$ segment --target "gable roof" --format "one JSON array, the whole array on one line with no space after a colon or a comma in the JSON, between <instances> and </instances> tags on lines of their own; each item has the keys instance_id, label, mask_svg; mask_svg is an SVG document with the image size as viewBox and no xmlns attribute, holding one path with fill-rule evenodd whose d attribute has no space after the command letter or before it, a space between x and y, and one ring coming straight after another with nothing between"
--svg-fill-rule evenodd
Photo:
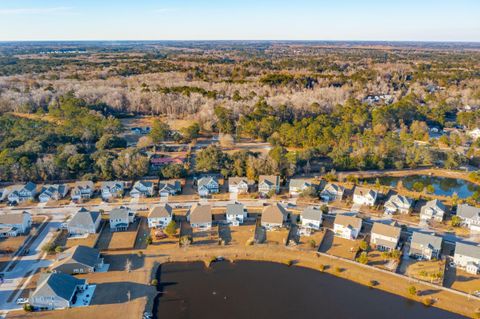
<instances>
[{"instance_id":1,"label":"gable roof","mask_svg":"<svg viewBox=\"0 0 480 319\"><path fill-rule=\"evenodd\" d=\"M308 206L310 207L306 207L302 212L302 218L311 220L315 220L317 221L321 219L322 217L322 212L320 208L318 207L312 206Z\"/></svg>"},{"instance_id":2,"label":"gable roof","mask_svg":"<svg viewBox=\"0 0 480 319\"><path fill-rule=\"evenodd\" d=\"M480 246L478 246L471 244L467 244L459 242L456 242L455 250L455 254L458 254L475 258L476 259L480 260Z\"/></svg>"},{"instance_id":3,"label":"gable roof","mask_svg":"<svg viewBox=\"0 0 480 319\"><path fill-rule=\"evenodd\" d=\"M289 187L299 188L308 187L312 185L312 183L305 179L290 179L289 183Z\"/></svg>"},{"instance_id":4,"label":"gable roof","mask_svg":"<svg viewBox=\"0 0 480 319\"><path fill-rule=\"evenodd\" d=\"M343 186L336 184L332 183L328 183L324 188L322 191L323 192L328 192L333 194L342 193L346 190L345 189Z\"/></svg>"},{"instance_id":5,"label":"gable roof","mask_svg":"<svg viewBox=\"0 0 480 319\"><path fill-rule=\"evenodd\" d=\"M10 225L15 224L23 224L23 219L25 214L31 215L27 212L25 211L21 213L15 213L17 212L11 213L6 213L0 214L0 224L6 224Z\"/></svg>"},{"instance_id":6,"label":"gable roof","mask_svg":"<svg viewBox=\"0 0 480 319\"><path fill-rule=\"evenodd\" d=\"M32 182L28 182L28 183L24 185L23 189L24 189L31 192L35 191L37 186L36 184Z\"/></svg>"},{"instance_id":7,"label":"gable roof","mask_svg":"<svg viewBox=\"0 0 480 319\"><path fill-rule=\"evenodd\" d=\"M167 182L169 181L165 182L159 183L158 189L159 187L159 192L165 191L169 192L173 190L174 191L179 191L181 188L181 184L179 181Z\"/></svg>"},{"instance_id":8,"label":"gable roof","mask_svg":"<svg viewBox=\"0 0 480 319\"><path fill-rule=\"evenodd\" d=\"M159 205L156 206L151 209L149 213L148 218L158 218L171 217L173 209L172 208L169 204L166 204L161 206Z\"/></svg>"},{"instance_id":9,"label":"gable roof","mask_svg":"<svg viewBox=\"0 0 480 319\"><path fill-rule=\"evenodd\" d=\"M446 207L440 200L436 199L429 201L421 208L422 213L425 209L431 208L435 210L439 209L445 212L446 211Z\"/></svg>"},{"instance_id":10,"label":"gable roof","mask_svg":"<svg viewBox=\"0 0 480 319\"><path fill-rule=\"evenodd\" d=\"M52 264L51 268L55 268L62 265L70 263L79 263L91 267L95 267L98 261L100 254L99 250L94 248L87 247L87 246L78 245L70 248L60 254L58 260Z\"/></svg>"},{"instance_id":11,"label":"gable roof","mask_svg":"<svg viewBox=\"0 0 480 319\"><path fill-rule=\"evenodd\" d=\"M129 210L125 207L119 207L112 209L109 214L109 218L112 219L122 219L120 220L127 219L128 221L129 214Z\"/></svg>"},{"instance_id":12,"label":"gable roof","mask_svg":"<svg viewBox=\"0 0 480 319\"><path fill-rule=\"evenodd\" d=\"M207 185L211 183L216 183L214 184L218 185L218 183L215 177L209 176L207 177L203 177L199 179L198 178L197 184L199 189L200 188Z\"/></svg>"},{"instance_id":13,"label":"gable roof","mask_svg":"<svg viewBox=\"0 0 480 319\"><path fill-rule=\"evenodd\" d=\"M94 211L90 211L85 208L82 207L77 213L76 212L68 223L69 226L78 227L89 227L95 224L98 218L101 218L100 213L101 212Z\"/></svg>"},{"instance_id":14,"label":"gable roof","mask_svg":"<svg viewBox=\"0 0 480 319\"><path fill-rule=\"evenodd\" d=\"M277 175L260 175L259 178L259 184L265 183L266 184L270 186L277 186L279 183L279 176Z\"/></svg>"},{"instance_id":15,"label":"gable roof","mask_svg":"<svg viewBox=\"0 0 480 319\"><path fill-rule=\"evenodd\" d=\"M117 188L121 189L124 188L124 182L122 181L106 181L102 183L101 188L109 190L113 188Z\"/></svg>"},{"instance_id":16,"label":"gable roof","mask_svg":"<svg viewBox=\"0 0 480 319\"><path fill-rule=\"evenodd\" d=\"M288 212L283 206L278 203L275 203L275 204L267 206L264 208L262 213L261 220L262 222L269 223L281 224L285 221L288 214Z\"/></svg>"},{"instance_id":17,"label":"gable roof","mask_svg":"<svg viewBox=\"0 0 480 319\"><path fill-rule=\"evenodd\" d=\"M401 228L399 227L389 225L377 222L376 221L373 225L371 232L373 234L383 235L384 236L394 238L398 240L400 238Z\"/></svg>"},{"instance_id":18,"label":"gable roof","mask_svg":"<svg viewBox=\"0 0 480 319\"><path fill-rule=\"evenodd\" d=\"M352 228L360 229L362 224L362 219L354 216L352 216L341 214L337 214L335 218L334 224L336 224L341 225L345 227Z\"/></svg>"},{"instance_id":19,"label":"gable roof","mask_svg":"<svg viewBox=\"0 0 480 319\"><path fill-rule=\"evenodd\" d=\"M480 219L480 208L474 207L467 204L459 204L457 208L457 216L462 217L460 218L475 219Z\"/></svg>"},{"instance_id":20,"label":"gable roof","mask_svg":"<svg viewBox=\"0 0 480 319\"><path fill-rule=\"evenodd\" d=\"M430 234L419 232L413 232L412 237L411 243L411 247L415 249L420 249L427 248L434 249L440 251L443 239L443 238L439 236L435 236L434 234Z\"/></svg>"},{"instance_id":21,"label":"gable roof","mask_svg":"<svg viewBox=\"0 0 480 319\"><path fill-rule=\"evenodd\" d=\"M83 279L78 279L70 275L61 273L45 273L40 275L40 278L37 284L37 288L35 290L32 294L32 296L37 297L46 296L44 297L52 296L56 296L64 299L70 301L74 294L76 290L77 286L85 284L86 281Z\"/></svg>"},{"instance_id":22,"label":"gable roof","mask_svg":"<svg viewBox=\"0 0 480 319\"><path fill-rule=\"evenodd\" d=\"M412 204L413 201L409 198L405 196L397 194L391 196L385 204L384 206L388 207L397 208L395 209L401 208L405 209L406 208L410 208Z\"/></svg>"},{"instance_id":23,"label":"gable roof","mask_svg":"<svg viewBox=\"0 0 480 319\"><path fill-rule=\"evenodd\" d=\"M77 181L75 184L74 189L92 189L92 191L94 187L94 183L91 181Z\"/></svg>"},{"instance_id":24,"label":"gable roof","mask_svg":"<svg viewBox=\"0 0 480 319\"><path fill-rule=\"evenodd\" d=\"M226 207L226 215L243 215L244 213L244 205L240 203L236 203L232 204L228 204Z\"/></svg>"},{"instance_id":25,"label":"gable roof","mask_svg":"<svg viewBox=\"0 0 480 319\"><path fill-rule=\"evenodd\" d=\"M359 196L366 197L364 196L369 196L373 198L375 198L377 194L377 192L371 189L363 187L356 186L354 191L354 195Z\"/></svg>"},{"instance_id":26,"label":"gable roof","mask_svg":"<svg viewBox=\"0 0 480 319\"><path fill-rule=\"evenodd\" d=\"M141 180L137 181L136 181L133 187L135 189L137 189L139 187L145 188L149 188L153 187L153 182L149 181Z\"/></svg>"},{"instance_id":27,"label":"gable roof","mask_svg":"<svg viewBox=\"0 0 480 319\"><path fill-rule=\"evenodd\" d=\"M212 222L212 214L211 210L212 206L210 205L203 205L197 204L193 206L192 206L190 210L190 223L192 224L207 223Z\"/></svg>"},{"instance_id":28,"label":"gable roof","mask_svg":"<svg viewBox=\"0 0 480 319\"><path fill-rule=\"evenodd\" d=\"M238 185L240 183L246 183L248 185L252 184L252 181L249 180L245 177L229 177L228 181L229 185L229 186L234 185Z\"/></svg>"}]
</instances>

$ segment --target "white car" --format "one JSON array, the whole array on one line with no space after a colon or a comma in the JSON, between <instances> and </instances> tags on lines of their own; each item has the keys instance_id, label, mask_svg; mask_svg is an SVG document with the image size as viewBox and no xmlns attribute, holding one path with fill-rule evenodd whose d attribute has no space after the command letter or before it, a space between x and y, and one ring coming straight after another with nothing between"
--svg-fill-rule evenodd
<instances>
[{"instance_id":1,"label":"white car","mask_svg":"<svg viewBox=\"0 0 480 319\"><path fill-rule=\"evenodd\" d=\"M18 298L16 301L17 304L24 304L28 303L28 298Z\"/></svg>"}]
</instances>

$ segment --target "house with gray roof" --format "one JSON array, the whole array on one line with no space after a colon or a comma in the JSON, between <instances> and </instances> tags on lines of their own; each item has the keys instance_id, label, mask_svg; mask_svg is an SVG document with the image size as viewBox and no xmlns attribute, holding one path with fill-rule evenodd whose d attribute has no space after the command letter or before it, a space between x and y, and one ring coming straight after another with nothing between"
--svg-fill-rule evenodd
<instances>
[{"instance_id":1,"label":"house with gray roof","mask_svg":"<svg viewBox=\"0 0 480 319\"><path fill-rule=\"evenodd\" d=\"M324 201L329 202L329 201L342 200L345 190L343 186L331 183L328 183L321 192L320 194L320 198Z\"/></svg>"},{"instance_id":2,"label":"house with gray roof","mask_svg":"<svg viewBox=\"0 0 480 319\"><path fill-rule=\"evenodd\" d=\"M34 309L43 310L47 310L62 309L71 307L75 299L77 294L85 289L87 285L87 281L84 279L79 279L67 274L61 273L42 273L38 281L36 289L31 294L29 298L29 303Z\"/></svg>"},{"instance_id":3,"label":"house with gray roof","mask_svg":"<svg viewBox=\"0 0 480 319\"><path fill-rule=\"evenodd\" d=\"M96 211L91 211L87 209L82 207L81 209L77 211L67 223L67 230L70 235L78 235L93 234L98 231L101 220L101 216L100 212Z\"/></svg>"},{"instance_id":4,"label":"house with gray roof","mask_svg":"<svg viewBox=\"0 0 480 319\"><path fill-rule=\"evenodd\" d=\"M195 228L206 229L210 229L212 225L212 205L208 205L194 204L190 209L187 214L187 221L190 221L191 227Z\"/></svg>"},{"instance_id":5,"label":"house with gray roof","mask_svg":"<svg viewBox=\"0 0 480 319\"><path fill-rule=\"evenodd\" d=\"M24 234L27 234L32 224L31 214L25 211L21 213L14 212L4 213L0 213L0 237L13 237Z\"/></svg>"},{"instance_id":6,"label":"house with gray roof","mask_svg":"<svg viewBox=\"0 0 480 319\"><path fill-rule=\"evenodd\" d=\"M247 211L244 205L240 203L235 203L233 204L228 204L226 207L226 216L227 222L233 225L234 226L238 226L239 224L243 224L244 222L247 217Z\"/></svg>"},{"instance_id":7,"label":"house with gray roof","mask_svg":"<svg viewBox=\"0 0 480 319\"><path fill-rule=\"evenodd\" d=\"M94 190L94 183L91 181L77 181L71 191L71 199L74 201L80 201L84 200L89 199L93 196Z\"/></svg>"},{"instance_id":8,"label":"house with gray roof","mask_svg":"<svg viewBox=\"0 0 480 319\"><path fill-rule=\"evenodd\" d=\"M134 198L149 197L154 196L155 192L154 191L154 183L150 181L145 181L142 180L135 182L130 192L130 196Z\"/></svg>"},{"instance_id":9,"label":"house with gray roof","mask_svg":"<svg viewBox=\"0 0 480 319\"><path fill-rule=\"evenodd\" d=\"M1 188L0 186L0 202L4 201L6 199L9 192L9 189L7 188Z\"/></svg>"},{"instance_id":10,"label":"house with gray roof","mask_svg":"<svg viewBox=\"0 0 480 319\"><path fill-rule=\"evenodd\" d=\"M158 194L159 192L160 197L167 197L179 194L181 193L182 189L180 181L176 180L172 181L163 181L159 183L159 189Z\"/></svg>"},{"instance_id":11,"label":"house with gray roof","mask_svg":"<svg viewBox=\"0 0 480 319\"><path fill-rule=\"evenodd\" d=\"M164 204L166 205L157 205L153 207L150 211L147 219L148 221L148 227L151 228L164 228L171 222L173 215L173 211L172 207L168 204Z\"/></svg>"},{"instance_id":12,"label":"house with gray roof","mask_svg":"<svg viewBox=\"0 0 480 319\"><path fill-rule=\"evenodd\" d=\"M462 225L469 228L470 230L475 231L479 231L480 233L480 208L475 207L467 204L460 204L457 208L457 216L460 217Z\"/></svg>"},{"instance_id":13,"label":"house with gray roof","mask_svg":"<svg viewBox=\"0 0 480 319\"><path fill-rule=\"evenodd\" d=\"M65 197L69 190L68 185L64 184L54 184L52 185L46 185L42 187L39 197L39 201L43 203L45 203L51 200L59 200Z\"/></svg>"},{"instance_id":14,"label":"house with gray roof","mask_svg":"<svg viewBox=\"0 0 480 319\"><path fill-rule=\"evenodd\" d=\"M314 206L309 206L304 209L301 214L301 221L302 227L308 228L311 229L319 230L322 222L322 215L323 217L322 211L320 207Z\"/></svg>"},{"instance_id":15,"label":"house with gray roof","mask_svg":"<svg viewBox=\"0 0 480 319\"><path fill-rule=\"evenodd\" d=\"M397 249L399 243L401 228L391 225L384 224L379 222L375 222L371 230L370 244L374 246L377 250L384 251L391 251Z\"/></svg>"},{"instance_id":16,"label":"house with gray roof","mask_svg":"<svg viewBox=\"0 0 480 319\"><path fill-rule=\"evenodd\" d=\"M356 186L354 192L353 198L353 202L356 204L363 205L372 206L375 204L377 197L378 193L374 190L368 188Z\"/></svg>"},{"instance_id":17,"label":"house with gray roof","mask_svg":"<svg viewBox=\"0 0 480 319\"><path fill-rule=\"evenodd\" d=\"M413 200L405 196L397 194L391 196L390 197L384 205L385 210L385 214L390 215L392 215L398 213L404 214L408 214L411 211Z\"/></svg>"},{"instance_id":18,"label":"house with gray roof","mask_svg":"<svg viewBox=\"0 0 480 319\"><path fill-rule=\"evenodd\" d=\"M125 183L122 181L107 181L102 183L101 188L101 196L104 201L108 201L114 198L120 198L122 197L124 193Z\"/></svg>"},{"instance_id":19,"label":"house with gray roof","mask_svg":"<svg viewBox=\"0 0 480 319\"><path fill-rule=\"evenodd\" d=\"M109 214L110 229L112 232L117 231L126 231L130 224L134 222L136 217L136 213L128 207L120 206L122 207L112 209Z\"/></svg>"},{"instance_id":20,"label":"house with gray roof","mask_svg":"<svg viewBox=\"0 0 480 319\"><path fill-rule=\"evenodd\" d=\"M103 258L100 257L100 253L98 249L78 245L70 248L63 252L59 254L56 260L50 267L53 272L60 273L71 274L69 275L77 274L81 274L95 272L103 267Z\"/></svg>"},{"instance_id":21,"label":"house with gray roof","mask_svg":"<svg viewBox=\"0 0 480 319\"><path fill-rule=\"evenodd\" d=\"M264 207L261 218L261 226L265 227L266 229L271 230L283 227L284 224L287 220L289 214L287 210L283 206L277 203Z\"/></svg>"},{"instance_id":22,"label":"house with gray roof","mask_svg":"<svg viewBox=\"0 0 480 319\"><path fill-rule=\"evenodd\" d=\"M431 234L419 232L413 232L409 250L409 256L416 259L429 260L435 259L439 259L442 245L443 238L434 234Z\"/></svg>"},{"instance_id":23,"label":"house with gray roof","mask_svg":"<svg viewBox=\"0 0 480 319\"><path fill-rule=\"evenodd\" d=\"M217 178L212 176L206 176L208 177L203 177L197 180L197 191L200 197L206 197L212 194L219 193L219 184Z\"/></svg>"},{"instance_id":24,"label":"house with gray roof","mask_svg":"<svg viewBox=\"0 0 480 319\"><path fill-rule=\"evenodd\" d=\"M254 183L246 178L247 177L229 177L228 181L228 185L229 193L245 194L249 192L250 188Z\"/></svg>"},{"instance_id":25,"label":"house with gray roof","mask_svg":"<svg viewBox=\"0 0 480 319\"><path fill-rule=\"evenodd\" d=\"M456 242L455 249L454 258L454 262L457 267L464 269L469 273L476 274L480 273L480 246L473 244L469 244L458 242Z\"/></svg>"},{"instance_id":26,"label":"house with gray roof","mask_svg":"<svg viewBox=\"0 0 480 319\"><path fill-rule=\"evenodd\" d=\"M420 219L424 221L432 220L440 222L443 220L447 210L446 206L440 201L437 199L433 199L435 200L428 201L425 205L421 207L420 215Z\"/></svg>"},{"instance_id":27,"label":"house with gray roof","mask_svg":"<svg viewBox=\"0 0 480 319\"><path fill-rule=\"evenodd\" d=\"M312 187L312 183L309 181L305 179L290 179L289 184L289 192L291 196L296 197L309 188Z\"/></svg>"},{"instance_id":28,"label":"house with gray roof","mask_svg":"<svg viewBox=\"0 0 480 319\"><path fill-rule=\"evenodd\" d=\"M37 193L37 185L31 182L21 185L14 185L9 187L8 189L8 193L7 197L9 202L14 202L18 203L28 201L33 201Z\"/></svg>"},{"instance_id":29,"label":"house with gray roof","mask_svg":"<svg viewBox=\"0 0 480 319\"><path fill-rule=\"evenodd\" d=\"M334 232L335 236L341 237L347 239L356 239L360 232L362 225L362 219L355 216L351 216L350 214L337 214L334 221Z\"/></svg>"},{"instance_id":30,"label":"house with gray roof","mask_svg":"<svg viewBox=\"0 0 480 319\"><path fill-rule=\"evenodd\" d=\"M263 196L265 196L268 194L272 191L277 194L280 192L280 176L276 175L260 175L259 177L258 190L259 194Z\"/></svg>"}]
</instances>

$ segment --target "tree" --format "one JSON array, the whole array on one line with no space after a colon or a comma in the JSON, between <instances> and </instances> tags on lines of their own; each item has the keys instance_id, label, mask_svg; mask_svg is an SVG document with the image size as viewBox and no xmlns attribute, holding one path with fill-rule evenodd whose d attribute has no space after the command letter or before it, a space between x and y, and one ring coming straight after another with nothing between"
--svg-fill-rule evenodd
<instances>
[{"instance_id":1,"label":"tree","mask_svg":"<svg viewBox=\"0 0 480 319\"><path fill-rule=\"evenodd\" d=\"M190 141L199 137L200 129L200 125L197 123L193 123L193 124L185 128L183 128L182 127L181 132L185 140Z\"/></svg>"},{"instance_id":2,"label":"tree","mask_svg":"<svg viewBox=\"0 0 480 319\"><path fill-rule=\"evenodd\" d=\"M143 176L148 172L149 164L149 159L144 155L140 153L138 149L132 148L128 148L119 153L118 157L112 162L112 166L116 176L119 178L132 179L137 178Z\"/></svg>"},{"instance_id":3,"label":"tree","mask_svg":"<svg viewBox=\"0 0 480 319\"><path fill-rule=\"evenodd\" d=\"M127 141L124 139L115 135L109 134L104 134L99 140L96 144L96 148L99 150L111 149L116 148L125 148L127 145Z\"/></svg>"},{"instance_id":4,"label":"tree","mask_svg":"<svg viewBox=\"0 0 480 319\"><path fill-rule=\"evenodd\" d=\"M179 164L170 164L166 165L160 169L160 176L166 179L172 179L176 178L176 179L185 177L186 173L186 171L183 165Z\"/></svg>"},{"instance_id":5,"label":"tree","mask_svg":"<svg viewBox=\"0 0 480 319\"><path fill-rule=\"evenodd\" d=\"M367 251L369 249L369 245L367 241L363 240L359 243L359 248L363 251Z\"/></svg>"},{"instance_id":6,"label":"tree","mask_svg":"<svg viewBox=\"0 0 480 319\"><path fill-rule=\"evenodd\" d=\"M196 170L204 172L219 172L223 167L225 156L221 150L217 146L213 145L209 145L208 147L202 150L197 153L196 162Z\"/></svg>"},{"instance_id":7,"label":"tree","mask_svg":"<svg viewBox=\"0 0 480 319\"><path fill-rule=\"evenodd\" d=\"M150 131L149 135L152 139L153 143L159 143L165 140L166 140L170 133L170 128L168 124L158 119L155 119L152 123L151 131Z\"/></svg>"},{"instance_id":8,"label":"tree","mask_svg":"<svg viewBox=\"0 0 480 319\"><path fill-rule=\"evenodd\" d=\"M427 193L432 194L435 192L435 189L433 185L432 184L428 184L430 185L427 185L426 189Z\"/></svg>"},{"instance_id":9,"label":"tree","mask_svg":"<svg viewBox=\"0 0 480 319\"><path fill-rule=\"evenodd\" d=\"M164 230L164 231L168 236L172 236L176 234L176 222L172 219L167 225Z\"/></svg>"},{"instance_id":10,"label":"tree","mask_svg":"<svg viewBox=\"0 0 480 319\"><path fill-rule=\"evenodd\" d=\"M451 222L451 226L454 227L458 227L460 226L462 221L460 217L456 215L454 215L453 217L452 215Z\"/></svg>"},{"instance_id":11,"label":"tree","mask_svg":"<svg viewBox=\"0 0 480 319\"><path fill-rule=\"evenodd\" d=\"M219 138L219 142L221 147L226 148L232 148L234 145L234 140L232 136L233 135L227 134L221 134Z\"/></svg>"},{"instance_id":12,"label":"tree","mask_svg":"<svg viewBox=\"0 0 480 319\"><path fill-rule=\"evenodd\" d=\"M356 260L358 262L362 264L367 264L368 262L368 256L367 252L363 251L360 255Z\"/></svg>"},{"instance_id":13,"label":"tree","mask_svg":"<svg viewBox=\"0 0 480 319\"><path fill-rule=\"evenodd\" d=\"M407 289L408 293L411 295L417 295L417 289L416 287L412 285L413 286L409 286Z\"/></svg>"}]
</instances>

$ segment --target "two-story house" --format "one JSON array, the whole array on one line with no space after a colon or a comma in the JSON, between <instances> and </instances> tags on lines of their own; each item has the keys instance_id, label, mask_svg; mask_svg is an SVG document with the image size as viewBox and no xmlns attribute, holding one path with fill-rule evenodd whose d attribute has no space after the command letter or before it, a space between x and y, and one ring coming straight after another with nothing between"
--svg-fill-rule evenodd
<instances>
[{"instance_id":1,"label":"two-story house","mask_svg":"<svg viewBox=\"0 0 480 319\"><path fill-rule=\"evenodd\" d=\"M370 240L370 244L378 250L381 251L392 251L397 249L399 243L401 228L394 226L381 223L375 222L372 227Z\"/></svg>"}]
</instances>

